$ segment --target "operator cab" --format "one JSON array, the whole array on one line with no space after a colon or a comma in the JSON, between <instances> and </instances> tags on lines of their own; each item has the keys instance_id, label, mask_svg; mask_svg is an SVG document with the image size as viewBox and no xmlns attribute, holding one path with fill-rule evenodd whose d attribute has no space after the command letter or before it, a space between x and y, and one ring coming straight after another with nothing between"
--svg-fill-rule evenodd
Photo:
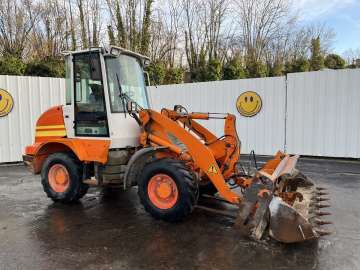
<instances>
[{"instance_id":1,"label":"operator cab","mask_svg":"<svg viewBox=\"0 0 360 270\"><path fill-rule=\"evenodd\" d=\"M121 48L112 46L109 50L102 48L92 48L88 50L65 53L66 69L66 104L63 108L64 117L67 135L70 138L111 139L111 144L110 148L118 148L133 147L138 145L139 126L133 118L126 114L125 104L121 94L125 94L133 100L140 106L144 108L149 108L149 103L144 76L144 67L150 61L147 57Z\"/></svg>"}]
</instances>

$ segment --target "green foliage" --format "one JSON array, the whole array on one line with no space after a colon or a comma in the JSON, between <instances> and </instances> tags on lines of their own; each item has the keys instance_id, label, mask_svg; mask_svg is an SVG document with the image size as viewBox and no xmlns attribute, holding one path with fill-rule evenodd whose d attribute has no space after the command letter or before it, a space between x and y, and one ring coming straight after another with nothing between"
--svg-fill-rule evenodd
<instances>
[{"instance_id":1,"label":"green foliage","mask_svg":"<svg viewBox=\"0 0 360 270\"><path fill-rule=\"evenodd\" d=\"M174 67L172 68L168 68L165 73L164 83L167 84L179 84L183 82L184 76L184 72L183 68L179 67Z\"/></svg>"},{"instance_id":2,"label":"green foliage","mask_svg":"<svg viewBox=\"0 0 360 270\"><path fill-rule=\"evenodd\" d=\"M217 59L210 59L207 65L205 79L206 77L206 81L216 81L220 80L222 76L221 75L222 67L220 61Z\"/></svg>"},{"instance_id":3,"label":"green foliage","mask_svg":"<svg viewBox=\"0 0 360 270\"><path fill-rule=\"evenodd\" d=\"M346 64L345 60L340 57L339 55L335 54L329 54L325 59L325 66L330 69L341 69L345 68L345 64Z\"/></svg>"},{"instance_id":4,"label":"green foliage","mask_svg":"<svg viewBox=\"0 0 360 270\"><path fill-rule=\"evenodd\" d=\"M275 64L271 67L270 68L269 75L273 77L280 76L284 75L285 69L285 67L283 63L281 62L275 62Z\"/></svg>"},{"instance_id":5,"label":"green foliage","mask_svg":"<svg viewBox=\"0 0 360 270\"><path fill-rule=\"evenodd\" d=\"M310 69L313 71L317 71L322 69L323 67L324 69L324 58L321 52L320 36L315 39L312 39L311 44L311 50Z\"/></svg>"},{"instance_id":6,"label":"green foliage","mask_svg":"<svg viewBox=\"0 0 360 270\"><path fill-rule=\"evenodd\" d=\"M142 37L140 47L141 45L140 52L143 54L147 54L149 50L150 38L150 27L151 11L151 7L154 1L155 0L148 0L145 2L144 13L142 31Z\"/></svg>"},{"instance_id":7,"label":"green foliage","mask_svg":"<svg viewBox=\"0 0 360 270\"><path fill-rule=\"evenodd\" d=\"M149 74L151 84L154 85L159 85L163 84L165 78L166 70L164 63L159 61L155 61L157 62L152 62L146 69Z\"/></svg>"},{"instance_id":8,"label":"green foliage","mask_svg":"<svg viewBox=\"0 0 360 270\"><path fill-rule=\"evenodd\" d=\"M192 69L191 72L191 82L201 82L206 81L206 67L202 66L198 66L198 67Z\"/></svg>"},{"instance_id":9,"label":"green foliage","mask_svg":"<svg viewBox=\"0 0 360 270\"><path fill-rule=\"evenodd\" d=\"M268 75L267 66L263 63L260 61L249 59L248 59L246 63L246 67L247 77L250 78L254 78L265 77Z\"/></svg>"},{"instance_id":10,"label":"green foliage","mask_svg":"<svg viewBox=\"0 0 360 270\"><path fill-rule=\"evenodd\" d=\"M124 26L120 8L119 1L116 1L116 7L115 11L116 23L117 34L118 44L119 45L122 47L126 47L126 34Z\"/></svg>"},{"instance_id":11,"label":"green foliage","mask_svg":"<svg viewBox=\"0 0 360 270\"><path fill-rule=\"evenodd\" d=\"M290 62L286 63L285 69L286 73L305 72L309 71L310 69L310 64L308 60L304 57L300 57L298 58L292 62Z\"/></svg>"},{"instance_id":12,"label":"green foliage","mask_svg":"<svg viewBox=\"0 0 360 270\"><path fill-rule=\"evenodd\" d=\"M5 75L23 75L26 67L25 63L23 63L22 59L19 58L14 56L8 55L1 58L0 59L0 74Z\"/></svg>"},{"instance_id":13,"label":"green foliage","mask_svg":"<svg viewBox=\"0 0 360 270\"><path fill-rule=\"evenodd\" d=\"M200 51L199 58L199 59L196 65L195 67L195 65L190 69L191 71L191 80L194 82L202 82L207 80L207 68L206 57L206 53L203 49Z\"/></svg>"},{"instance_id":14,"label":"green foliage","mask_svg":"<svg viewBox=\"0 0 360 270\"><path fill-rule=\"evenodd\" d=\"M65 66L64 61L62 58L58 57L49 57L39 60L37 59L30 62L28 64L25 71L25 75L33 76L50 77L64 77L65 75Z\"/></svg>"},{"instance_id":15,"label":"green foliage","mask_svg":"<svg viewBox=\"0 0 360 270\"><path fill-rule=\"evenodd\" d=\"M360 59L356 59L358 60L354 60L352 64L348 65L347 68L353 69L360 68Z\"/></svg>"},{"instance_id":16,"label":"green foliage","mask_svg":"<svg viewBox=\"0 0 360 270\"><path fill-rule=\"evenodd\" d=\"M239 57L235 57L233 58L227 62L223 69L223 78L224 80L228 80L241 79L246 77L245 71L244 70L242 66L241 60Z\"/></svg>"}]
</instances>

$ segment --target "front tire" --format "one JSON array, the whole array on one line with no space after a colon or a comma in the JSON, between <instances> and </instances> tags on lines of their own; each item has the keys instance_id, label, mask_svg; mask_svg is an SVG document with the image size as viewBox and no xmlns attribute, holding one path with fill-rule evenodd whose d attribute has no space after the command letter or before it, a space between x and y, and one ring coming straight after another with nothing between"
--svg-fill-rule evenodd
<instances>
[{"instance_id":1,"label":"front tire","mask_svg":"<svg viewBox=\"0 0 360 270\"><path fill-rule=\"evenodd\" d=\"M170 222L177 222L182 220L190 214L197 202L198 196L198 189L192 173L186 168L183 162L170 159L160 159L149 163L144 167L142 172L137 179L138 187L138 194L141 202L147 212L151 214L154 218L164 220Z\"/></svg>"},{"instance_id":2,"label":"front tire","mask_svg":"<svg viewBox=\"0 0 360 270\"><path fill-rule=\"evenodd\" d=\"M207 195L214 196L218 191L214 185L211 181L209 181L205 183L199 183L199 189L200 195Z\"/></svg>"},{"instance_id":3,"label":"front tire","mask_svg":"<svg viewBox=\"0 0 360 270\"><path fill-rule=\"evenodd\" d=\"M55 153L48 156L43 165L41 173L41 180L44 192L55 202L70 203L75 202L82 198L87 192L89 186L83 183L82 182L82 168L81 164L74 155L67 153Z\"/></svg>"}]
</instances>

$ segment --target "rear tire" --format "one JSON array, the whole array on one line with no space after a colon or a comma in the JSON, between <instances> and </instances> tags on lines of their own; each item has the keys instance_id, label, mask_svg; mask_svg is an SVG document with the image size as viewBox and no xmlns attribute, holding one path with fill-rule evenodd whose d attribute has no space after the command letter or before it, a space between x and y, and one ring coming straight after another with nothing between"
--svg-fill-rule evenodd
<instances>
[{"instance_id":1,"label":"rear tire","mask_svg":"<svg viewBox=\"0 0 360 270\"><path fill-rule=\"evenodd\" d=\"M78 201L80 199L87 193L89 186L83 183L82 182L82 168L81 164L78 160L73 154L67 153L55 153L48 156L44 163L42 167L41 176L41 180L44 192L55 202L70 203Z\"/></svg>"},{"instance_id":2,"label":"rear tire","mask_svg":"<svg viewBox=\"0 0 360 270\"><path fill-rule=\"evenodd\" d=\"M138 177L137 181L138 185L138 194L141 202L147 212L151 214L154 218L164 220L170 222L177 222L182 220L190 214L197 202L198 196L198 188L193 175L185 166L183 162L170 159L160 159L149 163L143 168L142 172Z\"/></svg>"}]
</instances>

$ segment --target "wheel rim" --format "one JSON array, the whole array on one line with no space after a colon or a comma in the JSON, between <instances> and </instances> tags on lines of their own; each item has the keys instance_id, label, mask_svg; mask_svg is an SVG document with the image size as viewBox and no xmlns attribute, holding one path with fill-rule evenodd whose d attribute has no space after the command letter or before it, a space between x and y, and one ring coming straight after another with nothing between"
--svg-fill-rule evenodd
<instances>
[{"instance_id":1,"label":"wheel rim","mask_svg":"<svg viewBox=\"0 0 360 270\"><path fill-rule=\"evenodd\" d=\"M178 199L178 189L175 181L169 176L165 174L155 174L150 180L148 184L148 193L150 201L158 208L163 209L169 209L173 207L176 203Z\"/></svg>"},{"instance_id":2,"label":"wheel rim","mask_svg":"<svg viewBox=\"0 0 360 270\"><path fill-rule=\"evenodd\" d=\"M59 193L63 192L69 187L70 183L70 179L68 171L64 165L58 164L54 164L50 169L48 175L49 184L50 186L54 191Z\"/></svg>"}]
</instances>

